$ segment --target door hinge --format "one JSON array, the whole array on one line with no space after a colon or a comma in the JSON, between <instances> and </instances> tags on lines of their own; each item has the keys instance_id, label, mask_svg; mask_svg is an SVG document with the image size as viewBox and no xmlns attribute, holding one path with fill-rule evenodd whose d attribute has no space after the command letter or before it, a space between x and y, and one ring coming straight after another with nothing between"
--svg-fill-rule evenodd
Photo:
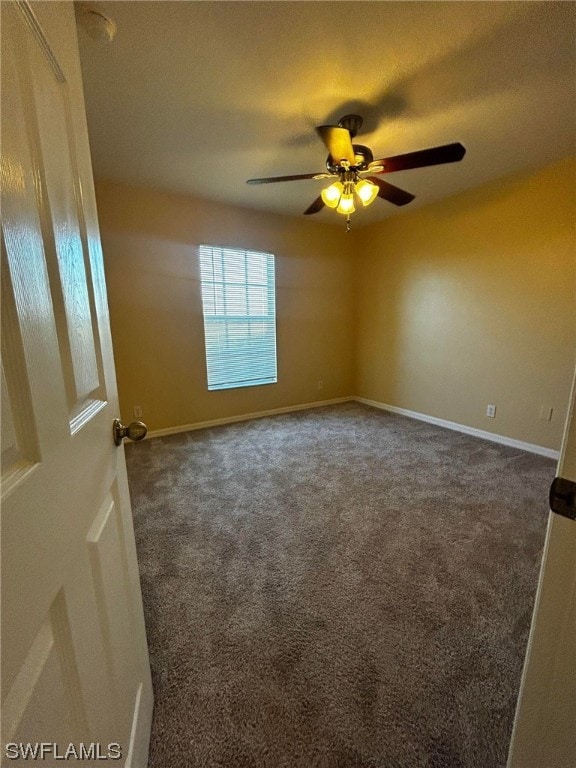
<instances>
[{"instance_id":1,"label":"door hinge","mask_svg":"<svg viewBox=\"0 0 576 768\"><path fill-rule=\"evenodd\" d=\"M556 477L551 484L549 496L550 506L551 510L555 513L576 521L576 482L560 477Z\"/></svg>"}]
</instances>

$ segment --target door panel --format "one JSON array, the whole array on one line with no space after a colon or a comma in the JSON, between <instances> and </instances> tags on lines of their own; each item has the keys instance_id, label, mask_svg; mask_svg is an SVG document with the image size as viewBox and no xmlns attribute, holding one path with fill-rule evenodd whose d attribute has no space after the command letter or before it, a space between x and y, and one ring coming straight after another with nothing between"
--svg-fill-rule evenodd
<instances>
[{"instance_id":1,"label":"door panel","mask_svg":"<svg viewBox=\"0 0 576 768\"><path fill-rule=\"evenodd\" d=\"M73 7L71 3L2 2L2 20L2 381L2 755L2 765L7 742L56 742L62 754L69 745L100 743L104 755L110 743L119 743L123 757L113 764L145 768L152 706L152 692L123 448L114 447L111 428L118 409L104 277L85 122ZM92 754L82 765L102 765ZM29 764L25 759L8 761L10 765Z\"/></svg>"},{"instance_id":2,"label":"door panel","mask_svg":"<svg viewBox=\"0 0 576 768\"><path fill-rule=\"evenodd\" d=\"M36 125L31 127L37 134L40 153L36 163L37 178L46 192L42 209L43 239L46 246L46 256L65 384L71 413L78 413L90 396L98 393L102 383L97 359L99 348L97 328L93 322L93 298L91 294L90 266L85 245L86 237L81 228L78 203L80 193L75 182L79 177L71 142L69 92L64 88L41 50L36 46L33 50L35 75L33 86L34 103L27 115L36 115ZM55 135L63 137L56 152L49 137Z\"/></svg>"},{"instance_id":3,"label":"door panel","mask_svg":"<svg viewBox=\"0 0 576 768\"><path fill-rule=\"evenodd\" d=\"M32 83L23 82L24 114L28 135L33 137L31 144L37 186L42 190L40 210L44 248L50 284L52 303L60 351L61 365L67 396L72 432L76 431L95 410L95 400L106 400L102 385L102 365L94 307L86 233L82 213L80 179L73 135L71 97L60 66L56 65L53 57L48 58L39 44L27 48L34 74ZM55 145L52 136L60 136L60 141Z\"/></svg>"},{"instance_id":4,"label":"door panel","mask_svg":"<svg viewBox=\"0 0 576 768\"><path fill-rule=\"evenodd\" d=\"M59 593L30 648L4 704L3 716L6 720L5 725L7 741L43 741L47 733L57 741L64 740L68 732L87 730L83 707L80 684L74 658L63 594Z\"/></svg>"},{"instance_id":5,"label":"door panel","mask_svg":"<svg viewBox=\"0 0 576 768\"><path fill-rule=\"evenodd\" d=\"M103 638L107 669L110 680L110 687L121 706L126 706L134 694L130 689L130 682L135 672L131 650L131 640L134 635L131 588L128 577L127 556L123 544L123 534L118 509L116 488L107 496L88 533L87 540L92 571L92 580Z\"/></svg>"},{"instance_id":6,"label":"door panel","mask_svg":"<svg viewBox=\"0 0 576 768\"><path fill-rule=\"evenodd\" d=\"M576 764L576 521L550 512L548 527L535 605L508 761L508 768L573 768ZM575 373L557 476L576 482L576 371Z\"/></svg>"}]
</instances>

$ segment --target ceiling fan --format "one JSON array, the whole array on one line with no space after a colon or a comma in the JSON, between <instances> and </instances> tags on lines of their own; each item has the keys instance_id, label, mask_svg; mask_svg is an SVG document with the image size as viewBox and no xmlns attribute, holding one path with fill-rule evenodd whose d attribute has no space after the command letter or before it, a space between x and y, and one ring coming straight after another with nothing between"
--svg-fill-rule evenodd
<instances>
[{"instance_id":1,"label":"ceiling fan","mask_svg":"<svg viewBox=\"0 0 576 768\"><path fill-rule=\"evenodd\" d=\"M351 143L364 121L359 115L346 115L339 120L338 125L320 125L315 129L329 152L326 162L326 172L251 179L247 180L247 184L263 184L306 179L337 179L323 191L304 212L305 216L316 213L326 205L347 216L349 230L350 214L354 212L354 194L365 207L379 197L398 206L406 205L414 199L413 195L379 178L378 175L404 170L460 161L467 152L461 143L452 143L382 159L374 160L372 151L367 146Z\"/></svg>"}]
</instances>

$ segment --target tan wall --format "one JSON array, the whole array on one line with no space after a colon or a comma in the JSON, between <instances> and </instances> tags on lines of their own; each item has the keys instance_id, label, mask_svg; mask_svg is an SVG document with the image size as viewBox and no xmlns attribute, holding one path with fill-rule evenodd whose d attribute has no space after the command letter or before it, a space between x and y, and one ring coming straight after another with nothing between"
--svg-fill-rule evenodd
<instances>
[{"instance_id":1,"label":"tan wall","mask_svg":"<svg viewBox=\"0 0 576 768\"><path fill-rule=\"evenodd\" d=\"M96 189L107 282L122 419L133 420L133 405L143 406L143 418L152 430L352 395L353 377L353 306L351 262L342 228L233 208L187 197L107 182L97 182ZM199 271L194 246L202 243L243 247L272 252L276 255L278 371L278 384L213 392L207 391Z\"/></svg>"},{"instance_id":2,"label":"tan wall","mask_svg":"<svg viewBox=\"0 0 576 768\"><path fill-rule=\"evenodd\" d=\"M187 197L107 182L97 182L96 188L106 269L122 417L131 420L133 405L142 405L149 429L159 429L356 394L362 397L555 449L559 448L576 351L576 272L574 216L574 161L565 161L536 173L510 178L345 235L341 228L233 208ZM279 384L218 392L207 392L198 268L193 247L202 242L267 250L276 253ZM554 409L551 422L539 419L542 406ZM484 415L488 402L498 406L495 420Z\"/></svg>"},{"instance_id":3,"label":"tan wall","mask_svg":"<svg viewBox=\"0 0 576 768\"><path fill-rule=\"evenodd\" d=\"M567 160L534 174L519 176L486 186L361 230L356 237L356 261L358 316L356 395L558 450L568 401L576 347L575 207L574 188L575 161ZM552 422L539 420L541 406L554 408ZM484 416L488 402L498 406L495 420Z\"/></svg>"}]
</instances>

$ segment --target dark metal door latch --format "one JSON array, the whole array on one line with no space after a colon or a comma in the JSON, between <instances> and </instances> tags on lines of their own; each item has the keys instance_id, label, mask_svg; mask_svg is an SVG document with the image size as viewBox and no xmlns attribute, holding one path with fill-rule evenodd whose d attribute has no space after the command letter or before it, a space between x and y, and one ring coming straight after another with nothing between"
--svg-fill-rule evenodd
<instances>
[{"instance_id":1,"label":"dark metal door latch","mask_svg":"<svg viewBox=\"0 0 576 768\"><path fill-rule=\"evenodd\" d=\"M551 510L557 514L568 518L572 520L576 520L576 482L560 477L556 477L553 481L550 488L549 498Z\"/></svg>"}]
</instances>

